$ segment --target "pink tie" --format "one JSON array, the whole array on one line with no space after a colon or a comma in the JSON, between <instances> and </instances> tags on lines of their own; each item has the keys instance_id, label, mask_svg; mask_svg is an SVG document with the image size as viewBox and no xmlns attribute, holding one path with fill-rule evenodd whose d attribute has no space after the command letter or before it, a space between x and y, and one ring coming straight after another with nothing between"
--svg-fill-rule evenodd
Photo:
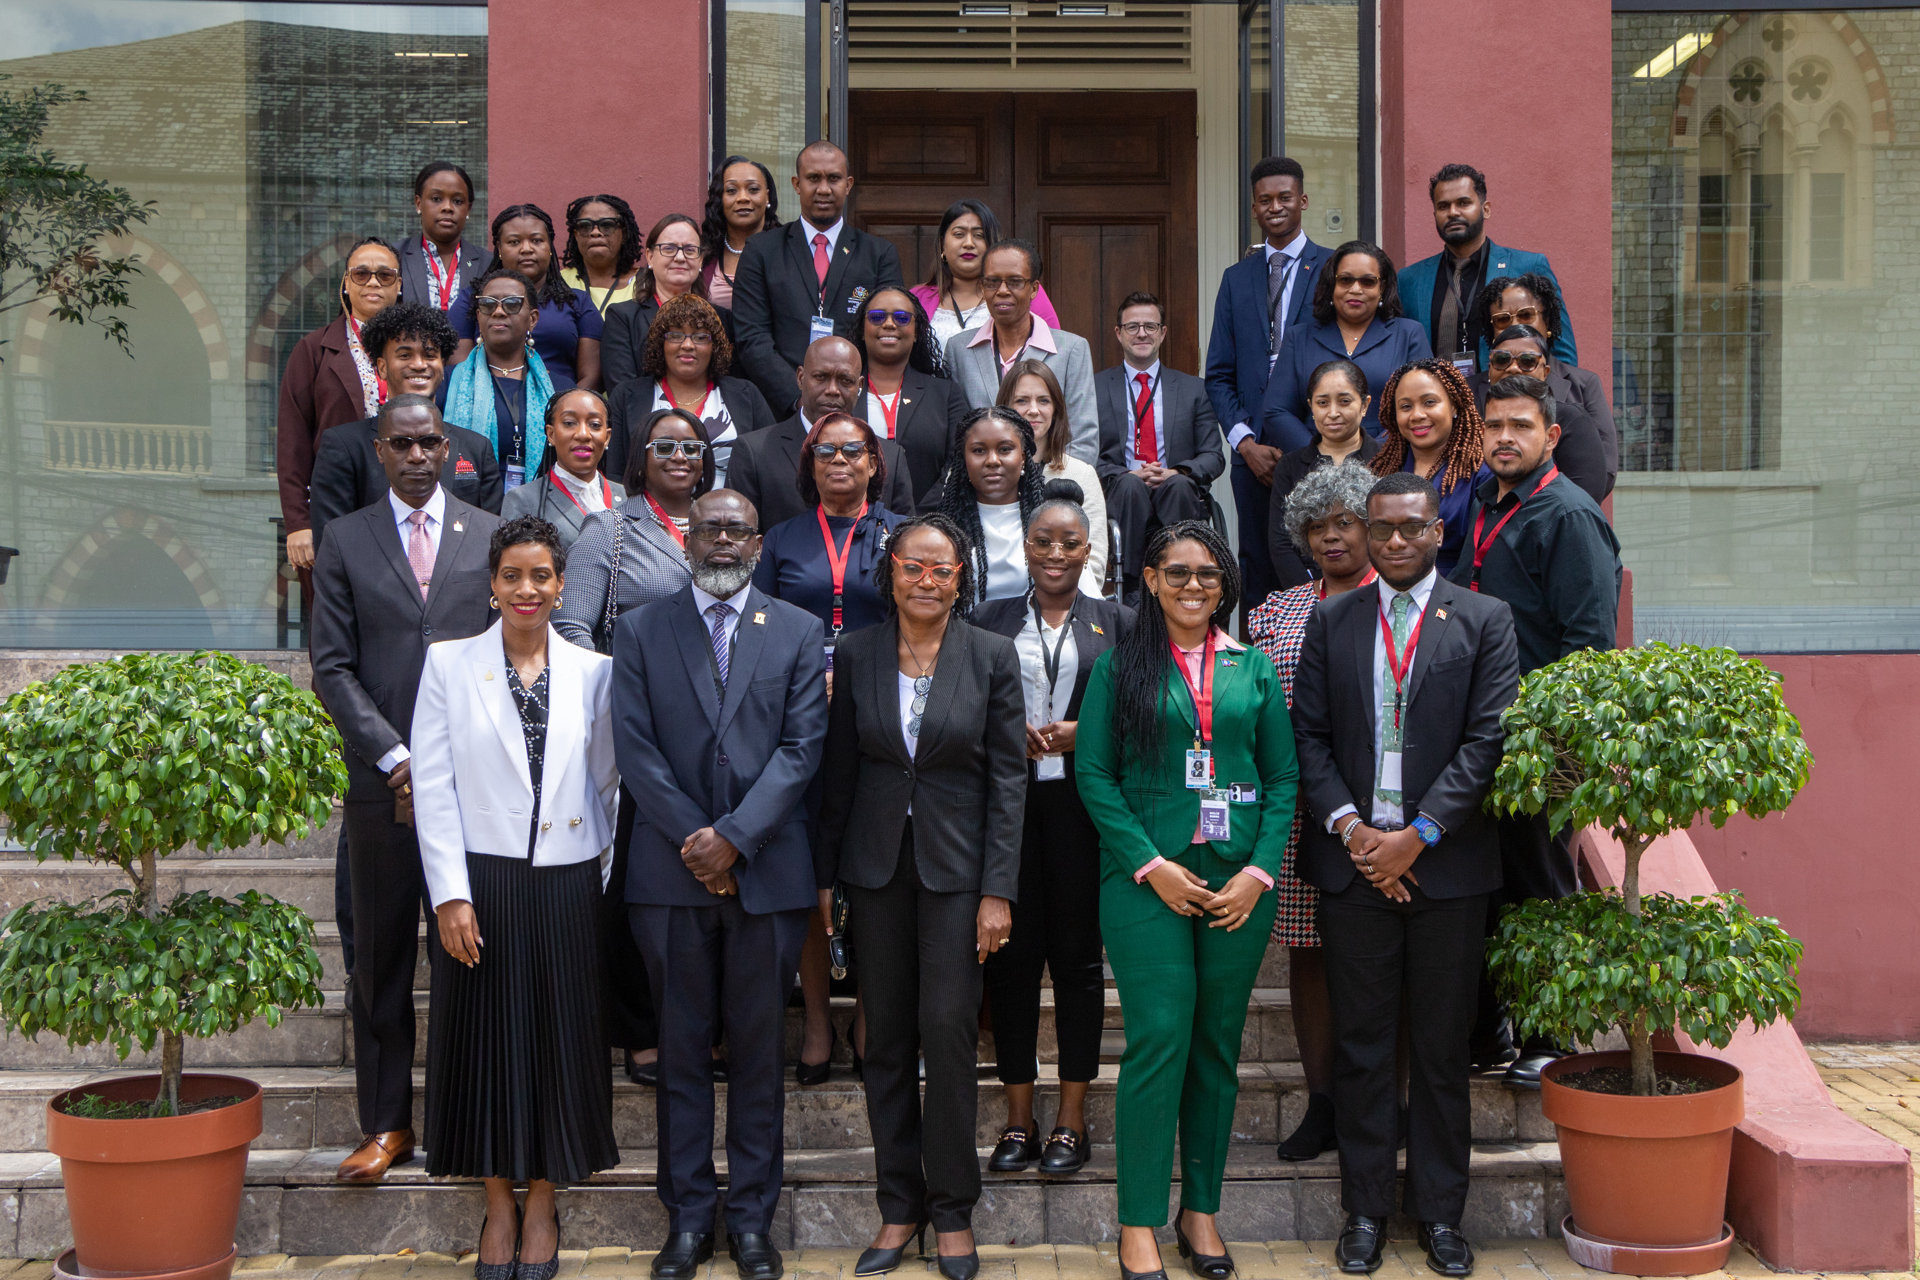
<instances>
[{"instance_id":1,"label":"pink tie","mask_svg":"<svg viewBox=\"0 0 1920 1280\"><path fill-rule=\"evenodd\" d=\"M414 510L408 517L411 527L408 543L408 560L420 589L421 596L424 601L429 592L434 560L434 550L426 527L427 513L422 510Z\"/></svg>"},{"instance_id":2,"label":"pink tie","mask_svg":"<svg viewBox=\"0 0 1920 1280\"><path fill-rule=\"evenodd\" d=\"M830 263L827 237L822 233L816 233L812 241L814 249L813 256L814 267L823 297Z\"/></svg>"}]
</instances>

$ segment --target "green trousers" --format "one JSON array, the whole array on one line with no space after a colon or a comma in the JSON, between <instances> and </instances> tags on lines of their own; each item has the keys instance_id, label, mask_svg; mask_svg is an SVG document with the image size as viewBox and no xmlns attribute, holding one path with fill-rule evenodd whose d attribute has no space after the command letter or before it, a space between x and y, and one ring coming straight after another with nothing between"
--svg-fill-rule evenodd
<instances>
[{"instance_id":1,"label":"green trousers","mask_svg":"<svg viewBox=\"0 0 1920 1280\"><path fill-rule=\"evenodd\" d=\"M1109 867L1101 885L1101 926L1122 1006L1126 1043L1119 1074L1116 1122L1119 1219L1123 1226L1161 1227L1166 1223L1176 1125L1181 1149L1182 1207L1201 1213L1217 1213L1238 1090L1237 1069L1248 1002L1268 940L1277 905L1275 892L1263 892L1249 920L1235 931L1207 927L1213 916L1183 917L1170 910L1151 887ZM1209 845L1195 845L1175 859L1217 891L1240 867L1216 857Z\"/></svg>"}]
</instances>

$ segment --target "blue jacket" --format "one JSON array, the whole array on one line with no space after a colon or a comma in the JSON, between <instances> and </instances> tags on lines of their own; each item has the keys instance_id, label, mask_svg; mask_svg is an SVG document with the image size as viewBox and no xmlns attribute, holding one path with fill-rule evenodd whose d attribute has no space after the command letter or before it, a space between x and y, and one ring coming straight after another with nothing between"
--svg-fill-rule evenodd
<instances>
[{"instance_id":1,"label":"blue jacket","mask_svg":"<svg viewBox=\"0 0 1920 1280\"><path fill-rule=\"evenodd\" d=\"M1433 293L1440 270L1441 254L1436 254L1406 267L1397 277L1397 288L1404 313L1418 321L1427 334L1430 347L1434 345L1431 327ZM1501 246L1489 239L1487 266L1483 284L1503 276L1514 277L1529 273L1542 275L1553 281L1557 290L1560 286L1546 255ZM1571 318L1565 305L1564 289L1562 299L1561 331L1554 335L1552 355L1556 361L1571 365L1579 364ZM1484 339L1477 354L1478 368L1483 372L1487 366L1488 346Z\"/></svg>"},{"instance_id":2,"label":"blue jacket","mask_svg":"<svg viewBox=\"0 0 1920 1280\"><path fill-rule=\"evenodd\" d=\"M1382 432L1379 416L1382 389L1393 373L1403 365L1432 356L1425 326L1405 317L1382 321L1377 315L1350 356L1336 322L1323 325L1313 321L1288 330L1263 399L1259 442L1289 453L1313 443L1314 433L1307 398L1309 380L1314 369L1330 359L1351 359L1365 374L1371 399L1363 428L1377 440Z\"/></svg>"},{"instance_id":3,"label":"blue jacket","mask_svg":"<svg viewBox=\"0 0 1920 1280\"><path fill-rule=\"evenodd\" d=\"M1205 373L1208 396L1224 434L1243 421L1259 435L1259 410L1270 375L1266 253L1251 253L1224 272L1217 298ZM1294 284L1286 327L1288 332L1301 323L1311 323L1311 299L1320 269L1331 255L1331 249L1308 240L1302 251L1300 273ZM1239 455L1228 448L1233 465L1245 465Z\"/></svg>"}]
</instances>

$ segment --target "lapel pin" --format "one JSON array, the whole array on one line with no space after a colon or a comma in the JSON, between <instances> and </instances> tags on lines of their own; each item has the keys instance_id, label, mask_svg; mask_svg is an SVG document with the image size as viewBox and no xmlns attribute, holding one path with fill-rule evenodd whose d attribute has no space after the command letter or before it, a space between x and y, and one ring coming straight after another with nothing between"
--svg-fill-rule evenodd
<instances>
[{"instance_id":1,"label":"lapel pin","mask_svg":"<svg viewBox=\"0 0 1920 1280\"><path fill-rule=\"evenodd\" d=\"M753 620L756 625L764 625L767 615L763 612L755 612Z\"/></svg>"},{"instance_id":2,"label":"lapel pin","mask_svg":"<svg viewBox=\"0 0 1920 1280\"><path fill-rule=\"evenodd\" d=\"M453 530L456 532L464 532L464 526L462 522L456 521L453 525Z\"/></svg>"},{"instance_id":3,"label":"lapel pin","mask_svg":"<svg viewBox=\"0 0 1920 1280\"><path fill-rule=\"evenodd\" d=\"M1448 616L1447 612L1445 608L1440 608L1436 610L1436 615L1438 619L1444 621Z\"/></svg>"},{"instance_id":4,"label":"lapel pin","mask_svg":"<svg viewBox=\"0 0 1920 1280\"><path fill-rule=\"evenodd\" d=\"M483 680L491 682L495 677L491 670L483 672Z\"/></svg>"},{"instance_id":5,"label":"lapel pin","mask_svg":"<svg viewBox=\"0 0 1920 1280\"><path fill-rule=\"evenodd\" d=\"M1097 624L1089 623L1090 628L1094 634L1103 635L1105 634L1103 628Z\"/></svg>"}]
</instances>

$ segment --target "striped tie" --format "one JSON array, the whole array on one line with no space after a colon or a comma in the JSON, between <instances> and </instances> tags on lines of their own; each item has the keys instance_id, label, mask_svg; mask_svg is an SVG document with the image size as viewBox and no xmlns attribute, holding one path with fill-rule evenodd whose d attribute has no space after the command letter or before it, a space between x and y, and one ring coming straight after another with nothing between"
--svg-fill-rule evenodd
<instances>
[{"instance_id":1,"label":"striped tie","mask_svg":"<svg viewBox=\"0 0 1920 1280\"><path fill-rule=\"evenodd\" d=\"M730 655L726 629L726 624L733 612L732 606L720 601L707 609L711 619L711 642L720 685L724 687L728 679Z\"/></svg>"}]
</instances>

